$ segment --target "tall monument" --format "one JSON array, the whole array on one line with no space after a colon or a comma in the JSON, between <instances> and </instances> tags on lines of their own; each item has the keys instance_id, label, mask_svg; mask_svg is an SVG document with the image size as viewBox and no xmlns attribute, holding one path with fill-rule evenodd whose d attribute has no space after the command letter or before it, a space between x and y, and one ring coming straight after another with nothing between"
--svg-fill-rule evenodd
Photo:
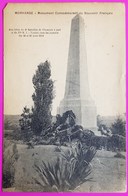
<instances>
[{"instance_id":1,"label":"tall monument","mask_svg":"<svg viewBox=\"0 0 128 196\"><path fill-rule=\"evenodd\" d=\"M84 21L82 17L78 14L72 19L71 26L70 39L69 50L68 59L67 74L66 81L65 94L63 100L62 100L58 109L58 113L62 114L64 112L68 110L72 110L75 113L76 117L77 124L81 125L85 128L93 130L96 130L97 125L96 120L96 107L91 97L89 87L88 75L87 58L86 54L85 35L85 30Z\"/></svg>"}]
</instances>

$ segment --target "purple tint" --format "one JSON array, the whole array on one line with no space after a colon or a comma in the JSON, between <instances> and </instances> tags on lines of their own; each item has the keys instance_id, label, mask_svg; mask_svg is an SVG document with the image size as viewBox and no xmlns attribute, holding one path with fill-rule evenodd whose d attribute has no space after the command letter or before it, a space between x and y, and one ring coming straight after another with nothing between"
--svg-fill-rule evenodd
<instances>
[{"instance_id":1,"label":"purple tint","mask_svg":"<svg viewBox=\"0 0 128 196\"><path fill-rule=\"evenodd\" d=\"M2 192L2 157L3 133L3 112L4 104L3 106L4 86L4 70L3 57L4 53L3 36L3 10L7 3L29 3L44 2L48 3L53 2L53 3L56 2L60 3L65 2L106 2L115 2L124 3L126 8L126 46L127 46L128 42L128 24L127 26L128 20L128 1L126 0L1 0L0 3L0 52L1 50L0 55L0 195L4 196L8 195L11 196L15 195L16 196L19 194L20 196L29 195L37 196L37 194L41 195L46 195L48 196L53 195L53 196L62 194L64 193L30 193L18 192L20 193L14 192ZM85 195L87 196L92 195L90 196L99 195L111 195L109 196L116 195L128 195L128 192L124 193L65 193L63 194L68 196L73 195ZM127 77L126 78L126 83L128 86L128 61L127 54L128 50L127 47L126 48L126 63L127 67L126 72ZM128 117L128 106L126 102L126 120ZM126 98L128 98L128 90L126 93ZM128 163L126 160L127 167L126 165L126 171L127 169ZM128 123L126 123L127 127L127 131L128 129ZM127 138L126 136L126 140L127 140L128 135L126 131ZM128 146L127 141L126 143L127 148ZM126 176L126 182L127 180L127 174Z\"/></svg>"}]
</instances>

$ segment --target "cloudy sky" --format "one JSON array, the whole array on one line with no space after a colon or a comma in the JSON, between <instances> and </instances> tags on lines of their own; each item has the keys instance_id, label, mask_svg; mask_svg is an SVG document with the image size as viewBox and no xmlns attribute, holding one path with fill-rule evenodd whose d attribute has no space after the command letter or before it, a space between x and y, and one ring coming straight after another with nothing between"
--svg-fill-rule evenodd
<instances>
[{"instance_id":1,"label":"cloudy sky","mask_svg":"<svg viewBox=\"0 0 128 196\"><path fill-rule=\"evenodd\" d=\"M25 105L30 106L33 104L31 96L34 91L32 80L33 75L38 65L46 60L50 60L52 71L52 77L55 82L55 88L56 96L53 103L52 112L55 115L58 106L64 95L66 75L67 64L71 21L77 11L85 20L85 33L87 56L88 72L91 95L94 100L97 107L97 113L101 115L117 115L125 112L125 31L124 8L123 4L97 3L85 3L81 4L79 3L75 4L69 3L66 4L62 3L42 4L36 3L38 4L9 4L4 11L4 35L5 39L4 44L4 74L5 78L4 101L5 99L4 108L4 114L21 114L22 110ZM44 29L43 32L47 29L58 29L59 34L47 34L42 37L21 37L16 32L20 31L16 29L25 30L30 34L28 29Z\"/></svg>"}]
</instances>

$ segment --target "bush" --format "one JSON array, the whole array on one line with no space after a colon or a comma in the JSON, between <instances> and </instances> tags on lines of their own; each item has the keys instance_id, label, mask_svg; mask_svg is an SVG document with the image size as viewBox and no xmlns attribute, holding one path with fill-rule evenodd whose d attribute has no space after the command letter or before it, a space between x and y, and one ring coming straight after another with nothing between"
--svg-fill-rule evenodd
<instances>
[{"instance_id":1,"label":"bush","mask_svg":"<svg viewBox=\"0 0 128 196\"><path fill-rule=\"evenodd\" d=\"M126 133L126 124L125 120L124 120L119 116L111 126L112 133L115 134L120 135L124 137L125 137Z\"/></svg>"},{"instance_id":2,"label":"bush","mask_svg":"<svg viewBox=\"0 0 128 196\"><path fill-rule=\"evenodd\" d=\"M23 109L23 114L22 112L21 117L23 118L19 119L19 124L21 128L21 130L31 130L31 122L32 114L29 108L28 109L26 105Z\"/></svg>"},{"instance_id":3,"label":"bush","mask_svg":"<svg viewBox=\"0 0 128 196\"><path fill-rule=\"evenodd\" d=\"M116 155L113 156L116 158L120 158L125 159L125 156L123 155L119 152L118 151Z\"/></svg>"},{"instance_id":4,"label":"bush","mask_svg":"<svg viewBox=\"0 0 128 196\"><path fill-rule=\"evenodd\" d=\"M126 138L120 135L114 134L114 136L113 134L111 138L112 150L117 151L115 150L124 151L126 150Z\"/></svg>"},{"instance_id":5,"label":"bush","mask_svg":"<svg viewBox=\"0 0 128 196\"><path fill-rule=\"evenodd\" d=\"M17 148L16 144L13 144L12 148L12 152L11 154L10 149L8 150L6 155L4 155L3 168L3 188L8 188L13 186L14 182L15 168L15 164L19 157Z\"/></svg>"},{"instance_id":6,"label":"bush","mask_svg":"<svg viewBox=\"0 0 128 196\"><path fill-rule=\"evenodd\" d=\"M50 165L50 163L46 163L42 161L42 165L40 166L35 165L35 168L38 173L40 180L35 179L35 181L43 190L41 191L48 192L65 192L70 191L74 189L81 184L91 179L87 178L91 172L91 167L90 163L93 158L95 155L96 151L94 147L90 147L89 149L83 149L81 143L77 143L76 147L75 148L71 148L68 153L65 153L61 154L61 157L57 158L55 165Z\"/></svg>"}]
</instances>

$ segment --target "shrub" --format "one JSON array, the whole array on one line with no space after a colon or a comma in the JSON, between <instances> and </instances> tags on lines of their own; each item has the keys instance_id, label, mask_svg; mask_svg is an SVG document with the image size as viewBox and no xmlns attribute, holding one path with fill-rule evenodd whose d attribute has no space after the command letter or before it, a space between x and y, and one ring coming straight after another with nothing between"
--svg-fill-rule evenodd
<instances>
[{"instance_id":1,"label":"shrub","mask_svg":"<svg viewBox=\"0 0 128 196\"><path fill-rule=\"evenodd\" d=\"M90 163L94 156L96 152L95 148L93 147L88 148L90 149L83 149L81 143L77 143L76 147L75 148L71 148L67 153L63 153L57 160L54 166L49 163L46 164L43 160L41 166L39 166L35 165L35 168L38 173L40 180L35 179L35 182L42 188L44 192L65 192L70 191L76 188L76 187L90 179L88 177L91 172L91 167Z\"/></svg>"},{"instance_id":2,"label":"shrub","mask_svg":"<svg viewBox=\"0 0 128 196\"><path fill-rule=\"evenodd\" d=\"M11 187L14 183L15 168L15 164L19 157L19 156L16 144L13 144L12 150L12 154L9 150L5 156L4 154L3 169L3 188L7 188Z\"/></svg>"},{"instance_id":3,"label":"shrub","mask_svg":"<svg viewBox=\"0 0 128 196\"><path fill-rule=\"evenodd\" d=\"M123 155L119 152L118 151L116 155L113 156L116 158L120 158L125 159L125 156Z\"/></svg>"},{"instance_id":4,"label":"shrub","mask_svg":"<svg viewBox=\"0 0 128 196\"><path fill-rule=\"evenodd\" d=\"M21 130L31 130L31 118L32 114L29 108L28 109L26 105L23 109L23 114L22 112L21 117L23 118L19 119L19 124L21 128Z\"/></svg>"},{"instance_id":5,"label":"shrub","mask_svg":"<svg viewBox=\"0 0 128 196\"><path fill-rule=\"evenodd\" d=\"M121 135L115 134L113 134L111 138L112 150L116 150L114 151L118 150L121 151L125 151L126 149L126 138Z\"/></svg>"},{"instance_id":6,"label":"shrub","mask_svg":"<svg viewBox=\"0 0 128 196\"><path fill-rule=\"evenodd\" d=\"M120 116L118 117L117 118L113 124L111 125L111 129L113 134L121 135L121 136L125 137L126 133L126 124L125 120L123 120Z\"/></svg>"}]
</instances>

